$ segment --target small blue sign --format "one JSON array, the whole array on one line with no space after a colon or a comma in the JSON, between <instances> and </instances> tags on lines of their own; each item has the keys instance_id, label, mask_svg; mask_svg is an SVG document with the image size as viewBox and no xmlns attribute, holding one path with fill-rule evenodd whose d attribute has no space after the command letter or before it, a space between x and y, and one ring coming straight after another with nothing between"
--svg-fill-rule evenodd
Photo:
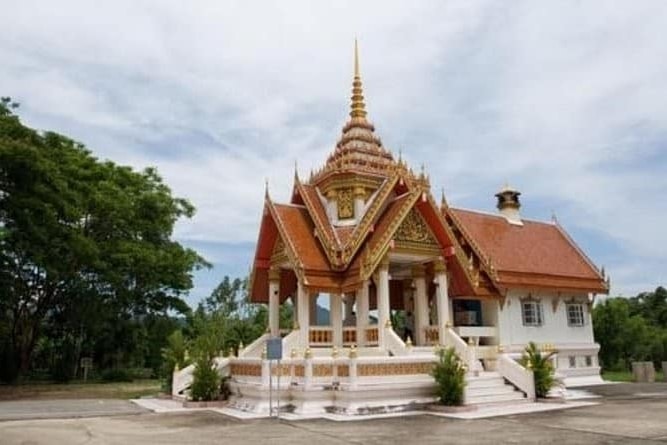
<instances>
[{"instance_id":1,"label":"small blue sign","mask_svg":"<svg viewBox=\"0 0 667 445\"><path fill-rule=\"evenodd\" d=\"M281 360L283 355L282 346L282 337L273 337L266 340L267 354L267 359L272 360Z\"/></svg>"}]
</instances>

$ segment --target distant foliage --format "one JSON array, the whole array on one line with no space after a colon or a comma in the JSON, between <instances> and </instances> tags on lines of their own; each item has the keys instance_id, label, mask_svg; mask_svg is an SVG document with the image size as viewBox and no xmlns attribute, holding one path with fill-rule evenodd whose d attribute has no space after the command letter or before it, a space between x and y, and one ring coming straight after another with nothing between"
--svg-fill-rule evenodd
<instances>
[{"instance_id":1,"label":"distant foliage","mask_svg":"<svg viewBox=\"0 0 667 445\"><path fill-rule=\"evenodd\" d=\"M433 369L432 374L438 386L437 393L440 403L444 405L455 406L464 404L465 374L466 370L462 362L456 354L455 349L451 347L437 350L438 361Z\"/></svg>"},{"instance_id":2,"label":"distant foliage","mask_svg":"<svg viewBox=\"0 0 667 445\"><path fill-rule=\"evenodd\" d=\"M18 105L9 98L0 98L0 379L8 381L29 377L32 371L42 375L46 369L53 378L63 381L80 376L80 357L93 357L96 369L131 367L160 369L160 352L168 334L174 330L173 312L186 313L190 311L182 296L193 286L192 271L207 264L197 253L172 240L175 221L194 215L193 205L175 196L153 167L140 171L98 159L82 144L58 133L39 131L24 125L15 113Z\"/></svg>"},{"instance_id":3,"label":"distant foliage","mask_svg":"<svg viewBox=\"0 0 667 445\"><path fill-rule=\"evenodd\" d=\"M556 382L554 375L555 371L551 358L556 354L555 350L546 354L540 351L535 342L530 342L525 349L522 357L520 363L525 367L532 370L534 375L536 397L541 398L547 397L549 392Z\"/></svg>"},{"instance_id":4,"label":"distant foliage","mask_svg":"<svg viewBox=\"0 0 667 445\"><path fill-rule=\"evenodd\" d=\"M658 287L655 291L642 293L632 298L619 297L606 299L596 305L593 309L593 324L595 339L601 346L599 356L603 369L615 371L625 371L629 370L633 361L642 361L651 360L658 368L661 361L667 361L667 290L663 287Z\"/></svg>"}]
</instances>

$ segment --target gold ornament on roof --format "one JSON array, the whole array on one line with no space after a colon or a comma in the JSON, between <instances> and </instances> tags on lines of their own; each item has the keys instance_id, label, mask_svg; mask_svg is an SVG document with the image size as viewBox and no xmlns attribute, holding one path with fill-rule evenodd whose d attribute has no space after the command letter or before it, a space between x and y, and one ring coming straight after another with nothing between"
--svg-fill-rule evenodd
<instances>
[{"instance_id":1,"label":"gold ornament on roof","mask_svg":"<svg viewBox=\"0 0 667 445\"><path fill-rule=\"evenodd\" d=\"M394 238L397 241L402 241L423 244L436 244L436 242L422 217L418 214L416 210L412 209L403 221L397 230Z\"/></svg>"},{"instance_id":2,"label":"gold ornament on roof","mask_svg":"<svg viewBox=\"0 0 667 445\"><path fill-rule=\"evenodd\" d=\"M365 119L366 115L364 99L359 66L359 60L358 43L355 38L354 66L354 70L353 91L351 108L350 117L355 118L360 118Z\"/></svg>"},{"instance_id":3,"label":"gold ornament on roof","mask_svg":"<svg viewBox=\"0 0 667 445\"><path fill-rule=\"evenodd\" d=\"M354 209L353 190L348 188L342 189L337 191L337 197L338 215L339 219L347 219L354 218Z\"/></svg>"}]
</instances>

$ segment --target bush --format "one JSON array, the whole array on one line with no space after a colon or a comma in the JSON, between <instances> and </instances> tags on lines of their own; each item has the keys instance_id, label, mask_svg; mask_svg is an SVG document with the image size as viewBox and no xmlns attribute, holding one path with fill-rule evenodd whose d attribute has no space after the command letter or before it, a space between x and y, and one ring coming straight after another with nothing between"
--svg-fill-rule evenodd
<instances>
[{"instance_id":1,"label":"bush","mask_svg":"<svg viewBox=\"0 0 667 445\"><path fill-rule=\"evenodd\" d=\"M463 403L465 382L465 368L463 364L456 354L454 348L440 349L437 351L438 361L433 370L432 374L438 386L437 393L440 404L451 406L462 405Z\"/></svg>"},{"instance_id":2,"label":"bush","mask_svg":"<svg viewBox=\"0 0 667 445\"><path fill-rule=\"evenodd\" d=\"M108 382L132 382L133 380L131 373L127 369L118 368L116 369L108 369L102 372L101 376L103 381Z\"/></svg>"},{"instance_id":3,"label":"bush","mask_svg":"<svg viewBox=\"0 0 667 445\"><path fill-rule=\"evenodd\" d=\"M221 379L217 371L214 366L214 362L206 357L202 357L195 362L195 368L193 372L193 382L191 388L191 399L195 401L206 401L215 400L219 397L222 385Z\"/></svg>"},{"instance_id":4,"label":"bush","mask_svg":"<svg viewBox=\"0 0 667 445\"><path fill-rule=\"evenodd\" d=\"M533 371L534 377L536 397L541 398L545 398L556 382L554 375L555 371L551 359L556 352L555 350L545 355L542 354L534 342L530 342L525 349L520 362L523 366Z\"/></svg>"}]
</instances>

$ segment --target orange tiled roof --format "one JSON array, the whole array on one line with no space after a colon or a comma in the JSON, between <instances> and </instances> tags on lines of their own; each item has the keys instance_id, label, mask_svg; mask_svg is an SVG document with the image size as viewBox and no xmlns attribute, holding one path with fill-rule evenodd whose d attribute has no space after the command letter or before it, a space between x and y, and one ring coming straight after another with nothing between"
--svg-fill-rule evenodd
<instances>
[{"instance_id":1,"label":"orange tiled roof","mask_svg":"<svg viewBox=\"0 0 667 445\"><path fill-rule=\"evenodd\" d=\"M294 249L304 269L329 271L330 267L327 258L314 234L314 227L310 219L307 208L300 206L290 205L274 204L275 211L280 220L280 224Z\"/></svg>"},{"instance_id":2,"label":"orange tiled roof","mask_svg":"<svg viewBox=\"0 0 667 445\"><path fill-rule=\"evenodd\" d=\"M299 184L299 185L305 196L302 197L307 206L314 214L312 219L319 219L318 225L325 231L325 235L331 240L335 240L334 232L325 209L320 199L316 187L306 184Z\"/></svg>"},{"instance_id":3,"label":"orange tiled roof","mask_svg":"<svg viewBox=\"0 0 667 445\"><path fill-rule=\"evenodd\" d=\"M571 288L598 291L606 290L603 280L581 251L557 224L523 220L523 226L511 225L502 215L492 215L466 210L450 208L454 223L462 226L463 231L479 248L486 259L490 259L498 274L498 282L515 285Z\"/></svg>"}]
</instances>

